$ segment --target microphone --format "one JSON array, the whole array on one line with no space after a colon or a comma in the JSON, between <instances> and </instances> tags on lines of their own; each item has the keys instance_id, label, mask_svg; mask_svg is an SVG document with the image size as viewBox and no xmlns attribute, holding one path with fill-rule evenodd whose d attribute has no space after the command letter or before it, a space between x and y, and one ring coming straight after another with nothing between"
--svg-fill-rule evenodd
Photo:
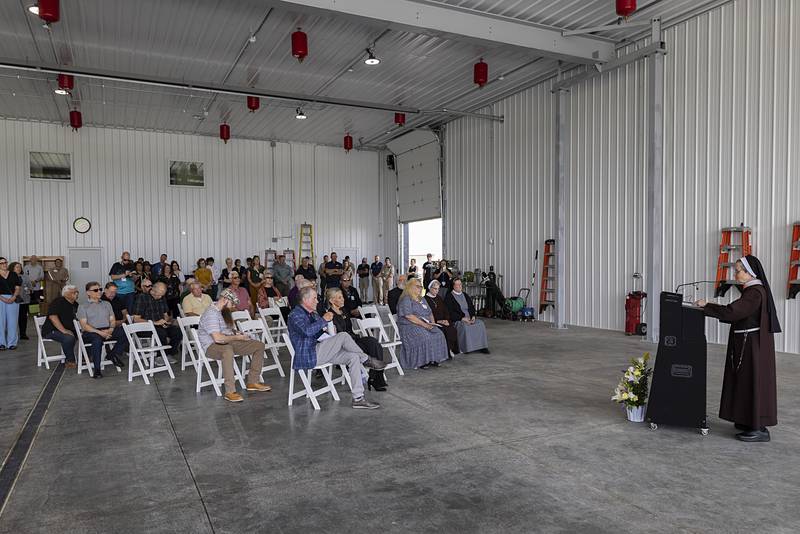
<instances>
[{"instance_id":1,"label":"microphone","mask_svg":"<svg viewBox=\"0 0 800 534\"><path fill-rule=\"evenodd\" d=\"M680 289L684 287L702 284L716 284L716 281L700 280L701 281L697 281L681 284L676 287L674 293L678 293Z\"/></svg>"}]
</instances>

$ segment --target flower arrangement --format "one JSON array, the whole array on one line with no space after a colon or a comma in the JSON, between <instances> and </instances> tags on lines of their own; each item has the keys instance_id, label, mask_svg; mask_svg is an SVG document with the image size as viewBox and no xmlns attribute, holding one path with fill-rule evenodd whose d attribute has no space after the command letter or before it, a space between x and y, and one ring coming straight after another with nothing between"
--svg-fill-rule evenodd
<instances>
[{"instance_id":1,"label":"flower arrangement","mask_svg":"<svg viewBox=\"0 0 800 534\"><path fill-rule=\"evenodd\" d=\"M610 399L619 403L624 403L627 408L634 408L643 406L647 403L648 389L648 380L652 372L652 368L649 368L647 364L650 358L650 353L646 352L643 356L631 359L631 365L625 370L622 378L614 391L614 395Z\"/></svg>"}]
</instances>

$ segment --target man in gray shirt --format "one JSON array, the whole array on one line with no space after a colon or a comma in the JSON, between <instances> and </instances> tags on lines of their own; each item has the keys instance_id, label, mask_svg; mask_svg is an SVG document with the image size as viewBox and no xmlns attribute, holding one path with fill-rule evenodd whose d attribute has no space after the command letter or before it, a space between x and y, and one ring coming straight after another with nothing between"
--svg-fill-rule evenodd
<instances>
[{"instance_id":1,"label":"man in gray shirt","mask_svg":"<svg viewBox=\"0 0 800 534\"><path fill-rule=\"evenodd\" d=\"M128 348L128 341L121 326L114 327L115 317L113 309L110 303L101 299L101 285L97 282L90 282L85 285L88 302L79 306L76 316L80 324L83 335L83 339L93 363L94 373L94 379L103 378L101 363L104 342L111 341L115 342L108 356L120 372L124 366L120 357Z\"/></svg>"},{"instance_id":2,"label":"man in gray shirt","mask_svg":"<svg viewBox=\"0 0 800 534\"><path fill-rule=\"evenodd\" d=\"M232 312L240 302L234 291L225 288L221 293L218 301L211 304L201 315L198 327L198 338L207 358L218 360L222 360L224 382L226 392L223 398L231 402L243 402L243 398L236 390L233 367L235 355L250 356L251 364L247 379L246 386L247 391L266 392L271 390L270 386L259 383L264 358L265 344L260 341L254 340L245 334L235 334L233 330L234 324L232 316Z\"/></svg>"},{"instance_id":3,"label":"man in gray shirt","mask_svg":"<svg viewBox=\"0 0 800 534\"><path fill-rule=\"evenodd\" d=\"M275 285L282 296L287 296L291 287L291 283L294 273L292 267L285 262L285 255L279 255L276 262L273 266L272 269L275 281Z\"/></svg>"}]
</instances>

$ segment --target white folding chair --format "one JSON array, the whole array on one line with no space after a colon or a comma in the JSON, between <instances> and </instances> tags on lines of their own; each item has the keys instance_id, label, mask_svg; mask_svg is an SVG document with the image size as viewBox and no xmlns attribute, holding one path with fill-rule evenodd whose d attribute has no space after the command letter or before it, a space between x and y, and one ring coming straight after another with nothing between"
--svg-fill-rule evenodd
<instances>
[{"instance_id":1,"label":"white folding chair","mask_svg":"<svg viewBox=\"0 0 800 534\"><path fill-rule=\"evenodd\" d=\"M175 378L165 350L172 348L170 345L163 345L158 336L152 321L122 326L129 342L129 354L128 377L129 383L135 376L141 376L146 384L150 383L148 378L159 372L167 371L171 378ZM146 333L150 333L149 343L145 344L139 335ZM155 363L155 357L161 357L163 365L157 367ZM134 362L139 370L134 372Z\"/></svg>"},{"instance_id":2,"label":"white folding chair","mask_svg":"<svg viewBox=\"0 0 800 534\"><path fill-rule=\"evenodd\" d=\"M265 351L264 357L265 361L261 371L261 375L263 380L263 373L270 370L277 369L281 377L286 377L278 358L278 344L274 343L265 322L261 319L242 321L237 324L240 331L260 340L265 344L265 350L269 349L273 356L274 364L270 365L266 365L267 356ZM246 367L243 361L242 373L244 374ZM280 346L286 346L281 343Z\"/></svg>"},{"instance_id":3,"label":"white folding chair","mask_svg":"<svg viewBox=\"0 0 800 534\"><path fill-rule=\"evenodd\" d=\"M190 335L192 330L196 330L195 326L199 325L200 320L200 316L185 317L181 316L177 320L179 326L183 334L181 352L181 371L185 370L187 366L191 365L197 370L199 360L196 355L194 337Z\"/></svg>"},{"instance_id":4,"label":"white folding chair","mask_svg":"<svg viewBox=\"0 0 800 534\"><path fill-rule=\"evenodd\" d=\"M273 297L268 297L268 303L270 308L279 308L282 306L288 306L288 297L281 297L277 300Z\"/></svg>"},{"instance_id":5,"label":"white folding chair","mask_svg":"<svg viewBox=\"0 0 800 534\"><path fill-rule=\"evenodd\" d=\"M403 343L399 340L390 340L379 317L371 317L359 320L361 331L367 334L377 338L382 347L388 350L393 360L385 366L384 371L393 368L397 368L399 375L405 375L396 353L396 347Z\"/></svg>"},{"instance_id":6,"label":"white folding chair","mask_svg":"<svg viewBox=\"0 0 800 534\"><path fill-rule=\"evenodd\" d=\"M264 321L273 337L278 337L284 333L288 333L288 327L279 308L275 307L271 307L269 308L258 308L258 314Z\"/></svg>"},{"instance_id":7,"label":"white folding chair","mask_svg":"<svg viewBox=\"0 0 800 534\"><path fill-rule=\"evenodd\" d=\"M361 305L358 309L361 319L366 319L372 317L380 317L377 306L375 305Z\"/></svg>"},{"instance_id":8,"label":"white folding chair","mask_svg":"<svg viewBox=\"0 0 800 534\"><path fill-rule=\"evenodd\" d=\"M211 385L214 389L217 396L222 396L220 385L224 384L223 368L223 364L222 360L216 360L208 358L199 340L199 333L197 329L192 328L190 333L196 348L198 358L196 388L196 393L200 392L202 388ZM234 359L233 365L235 377L243 389L247 389L244 379L242 371ZM212 368L211 362L217 362L217 371L215 374ZM210 378L207 380L203 381L203 372L204 368Z\"/></svg>"},{"instance_id":9,"label":"white folding chair","mask_svg":"<svg viewBox=\"0 0 800 534\"><path fill-rule=\"evenodd\" d=\"M34 322L38 339L37 362L37 366L40 367L44 364L46 369L50 369L49 363L52 362L62 363L66 361L66 356L63 351L59 342L43 337L41 329L48 318L45 316L34 316ZM59 348L59 354L47 355L45 342L55 343Z\"/></svg>"},{"instance_id":10,"label":"white folding chair","mask_svg":"<svg viewBox=\"0 0 800 534\"><path fill-rule=\"evenodd\" d=\"M291 357L290 364L290 379L288 399L288 405L292 406L294 398L307 397L311 402L315 410L321 410L317 397L326 393L330 393L334 400L339 401L340 399L331 378L332 370L332 363L318 365L312 369L293 369L293 362L295 355L295 351L292 345L288 334L284 333L282 337ZM314 390L311 384L311 378L313 370L320 370L325 378L326 386L320 389ZM294 392L294 380L295 374L299 375L301 381L305 390Z\"/></svg>"},{"instance_id":11,"label":"white folding chair","mask_svg":"<svg viewBox=\"0 0 800 534\"><path fill-rule=\"evenodd\" d=\"M183 309L181 304L179 303L178 302L177 307L180 317L185 318L186 318L186 316Z\"/></svg>"},{"instance_id":12,"label":"white folding chair","mask_svg":"<svg viewBox=\"0 0 800 534\"><path fill-rule=\"evenodd\" d=\"M237 324L241 321L247 321L252 320L249 311L245 310L239 311L232 311L232 317L234 324Z\"/></svg>"},{"instance_id":13,"label":"white folding chair","mask_svg":"<svg viewBox=\"0 0 800 534\"><path fill-rule=\"evenodd\" d=\"M77 334L78 347L77 368L77 374L81 374L82 370L87 370L90 377L94 376L93 364L89 356L87 348L92 344L85 344L83 337L83 332L79 320L73 320L74 327ZM101 356L101 372L107 365L114 365L112 362L106 359L107 352L107 348L111 348L117 342L113 341L104 341ZM121 368L117 368L117 372L121 372Z\"/></svg>"}]
</instances>

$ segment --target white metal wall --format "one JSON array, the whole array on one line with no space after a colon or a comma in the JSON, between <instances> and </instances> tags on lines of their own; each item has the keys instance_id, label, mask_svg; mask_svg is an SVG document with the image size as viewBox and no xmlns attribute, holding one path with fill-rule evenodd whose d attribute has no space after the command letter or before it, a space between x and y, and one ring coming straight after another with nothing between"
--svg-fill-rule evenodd
<instances>
[{"instance_id":1,"label":"white metal wall","mask_svg":"<svg viewBox=\"0 0 800 534\"><path fill-rule=\"evenodd\" d=\"M106 264L110 265L123 250L153 260L163 251L178 259L186 271L199 256L243 257L272 248L297 248L299 225L306 221L314 225L316 254L320 255L335 247L357 247L363 255L384 254L386 247L383 234L384 192L386 188L377 151L352 151L348 154L335 147L310 145L237 140L225 144L211 137L83 127L78 134L57 125L5 120L0 120L0 186L6 199L0 217L0 254L15 259L30 253L66 255L68 247L102 247ZM74 181L67 183L29 180L28 151L71 152ZM169 187L168 162L172 160L204 161L207 186L203 189ZM72 230L72 221L79 216L87 216L93 224L90 233L81 236Z\"/></svg>"},{"instance_id":2,"label":"white metal wall","mask_svg":"<svg viewBox=\"0 0 800 534\"><path fill-rule=\"evenodd\" d=\"M791 223L800 219L800 106L796 92L800 86L800 6L791 0L736 0L664 31L668 52L665 63L664 192L664 289L672 288L683 281L714 278L721 228L743 222L754 228L754 251L766 264L785 332L776 339L778 350L800 352L800 300L785 300ZM645 77L647 62L640 62L573 87L569 97L570 145L567 194L566 275L567 323L622 330L624 293L631 288L633 271L643 272L645 260L646 125ZM503 125L463 118L448 125L445 138L447 208L445 222L449 256L483 264L493 260L507 277L506 290L514 291L529 278L529 252L552 234L553 149L555 100L545 83L493 106L492 112L506 114ZM728 329L709 321L709 341L725 342ZM533 210L518 209L523 198ZM524 171L540 168L541 178ZM487 234L495 236L495 245L488 245Z\"/></svg>"},{"instance_id":3,"label":"white metal wall","mask_svg":"<svg viewBox=\"0 0 800 534\"><path fill-rule=\"evenodd\" d=\"M496 272L504 275L504 291L515 294L522 287L531 288L535 251L543 248L544 240L552 236L554 211L553 153L554 149L554 99L547 84L538 86L500 102L484 111L506 116L506 121L501 123L472 118L465 118L445 125L445 257L459 260L461 270L485 269L494 264ZM538 290L532 288L532 302L538 298Z\"/></svg>"}]
</instances>

